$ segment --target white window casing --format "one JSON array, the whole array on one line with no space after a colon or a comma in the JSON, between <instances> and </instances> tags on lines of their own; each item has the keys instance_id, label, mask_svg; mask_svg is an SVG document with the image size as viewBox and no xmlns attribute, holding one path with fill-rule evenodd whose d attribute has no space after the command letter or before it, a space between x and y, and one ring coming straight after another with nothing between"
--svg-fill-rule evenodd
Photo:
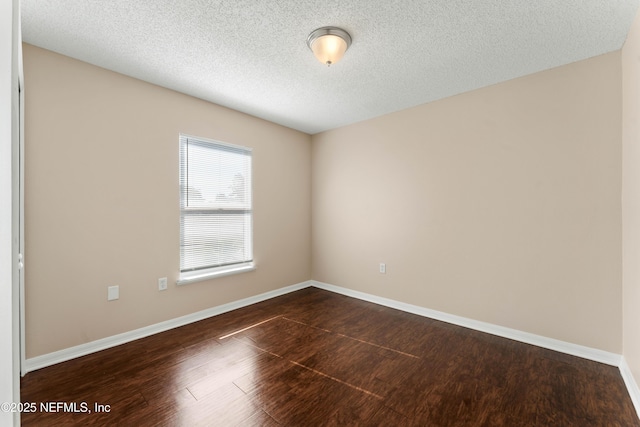
<instances>
[{"instance_id":1,"label":"white window casing","mask_svg":"<svg viewBox=\"0 0 640 427\"><path fill-rule=\"evenodd\" d=\"M255 269L253 262L252 241L252 152L250 148L180 134L180 277L177 284L184 284L209 278L248 271Z\"/></svg>"}]
</instances>

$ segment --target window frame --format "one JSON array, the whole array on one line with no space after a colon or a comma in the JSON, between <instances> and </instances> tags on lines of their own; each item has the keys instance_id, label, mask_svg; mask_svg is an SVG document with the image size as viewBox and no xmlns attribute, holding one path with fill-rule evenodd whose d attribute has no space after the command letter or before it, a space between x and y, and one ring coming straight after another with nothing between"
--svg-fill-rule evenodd
<instances>
[{"instance_id":1,"label":"window frame","mask_svg":"<svg viewBox=\"0 0 640 427\"><path fill-rule=\"evenodd\" d=\"M253 257L253 154L252 148L206 138L193 136L179 133L179 192L180 226L180 257L179 278L176 283L180 285L256 270L256 266ZM249 157L249 171L250 175L248 186L250 204L249 208L192 207L185 207L186 194L188 190L186 175L189 172L184 170L184 165L188 163L184 157L184 147L189 144L189 140L198 145L221 151L227 150L242 153ZM183 248L184 224L183 217L185 212L197 213L203 211L219 212L223 215L249 214L249 231L243 235L249 251L249 259L239 262L223 265L182 270L183 260Z\"/></svg>"}]
</instances>

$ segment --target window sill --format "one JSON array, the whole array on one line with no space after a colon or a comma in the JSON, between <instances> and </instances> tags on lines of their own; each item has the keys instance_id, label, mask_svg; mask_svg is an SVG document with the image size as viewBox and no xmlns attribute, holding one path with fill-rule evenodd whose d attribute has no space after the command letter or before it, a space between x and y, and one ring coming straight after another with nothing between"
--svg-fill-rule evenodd
<instances>
[{"instance_id":1,"label":"window sill","mask_svg":"<svg viewBox=\"0 0 640 427\"><path fill-rule=\"evenodd\" d=\"M197 282L204 281L221 277L243 273L256 270L256 265L252 263L239 266L221 269L214 271L205 272L198 274L184 275L175 283L178 285L184 285Z\"/></svg>"}]
</instances>

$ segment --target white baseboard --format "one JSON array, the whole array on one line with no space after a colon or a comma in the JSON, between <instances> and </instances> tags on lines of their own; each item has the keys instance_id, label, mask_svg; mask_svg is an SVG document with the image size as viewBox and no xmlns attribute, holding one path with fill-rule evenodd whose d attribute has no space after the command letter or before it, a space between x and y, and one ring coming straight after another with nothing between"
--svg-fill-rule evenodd
<instances>
[{"instance_id":1,"label":"white baseboard","mask_svg":"<svg viewBox=\"0 0 640 427\"><path fill-rule=\"evenodd\" d=\"M25 360L25 373L106 349L201 320L312 286L329 291L388 307L498 336L614 366L619 367L622 376L636 410L640 416L640 391L626 362L621 355L500 326L401 302L317 281L307 281L215 307L124 333Z\"/></svg>"},{"instance_id":2,"label":"white baseboard","mask_svg":"<svg viewBox=\"0 0 640 427\"><path fill-rule=\"evenodd\" d=\"M312 286L377 304L437 320L502 337L571 355L618 367L621 362L621 355L558 340L521 331L496 325L417 306L382 297L377 296L317 281L311 281Z\"/></svg>"},{"instance_id":3,"label":"white baseboard","mask_svg":"<svg viewBox=\"0 0 640 427\"><path fill-rule=\"evenodd\" d=\"M629 367L624 357L622 357L621 362L619 368L623 379L630 396L635 408L638 415L640 418L640 389L637 384Z\"/></svg>"},{"instance_id":4,"label":"white baseboard","mask_svg":"<svg viewBox=\"0 0 640 427\"><path fill-rule=\"evenodd\" d=\"M620 355L529 333L446 313L385 298L317 281L308 281L297 284L222 305L138 329L25 360L25 373L79 357L182 326L214 316L311 286L414 314L522 342L606 364L620 367L622 358Z\"/></svg>"},{"instance_id":5,"label":"white baseboard","mask_svg":"<svg viewBox=\"0 0 640 427\"><path fill-rule=\"evenodd\" d=\"M192 323L276 297L311 286L311 282L307 281L229 303L145 327L58 351L27 359L25 363L25 374L29 372L109 348Z\"/></svg>"}]
</instances>

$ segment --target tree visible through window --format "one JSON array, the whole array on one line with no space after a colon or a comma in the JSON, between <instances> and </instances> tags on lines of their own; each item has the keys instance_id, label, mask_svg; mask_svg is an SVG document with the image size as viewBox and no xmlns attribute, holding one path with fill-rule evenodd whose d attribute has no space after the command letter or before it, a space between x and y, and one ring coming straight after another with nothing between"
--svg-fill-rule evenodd
<instances>
[{"instance_id":1,"label":"tree visible through window","mask_svg":"<svg viewBox=\"0 0 640 427\"><path fill-rule=\"evenodd\" d=\"M252 266L252 248L251 149L224 143L180 135L180 263L181 279L211 273L222 272L244 266Z\"/></svg>"}]
</instances>

